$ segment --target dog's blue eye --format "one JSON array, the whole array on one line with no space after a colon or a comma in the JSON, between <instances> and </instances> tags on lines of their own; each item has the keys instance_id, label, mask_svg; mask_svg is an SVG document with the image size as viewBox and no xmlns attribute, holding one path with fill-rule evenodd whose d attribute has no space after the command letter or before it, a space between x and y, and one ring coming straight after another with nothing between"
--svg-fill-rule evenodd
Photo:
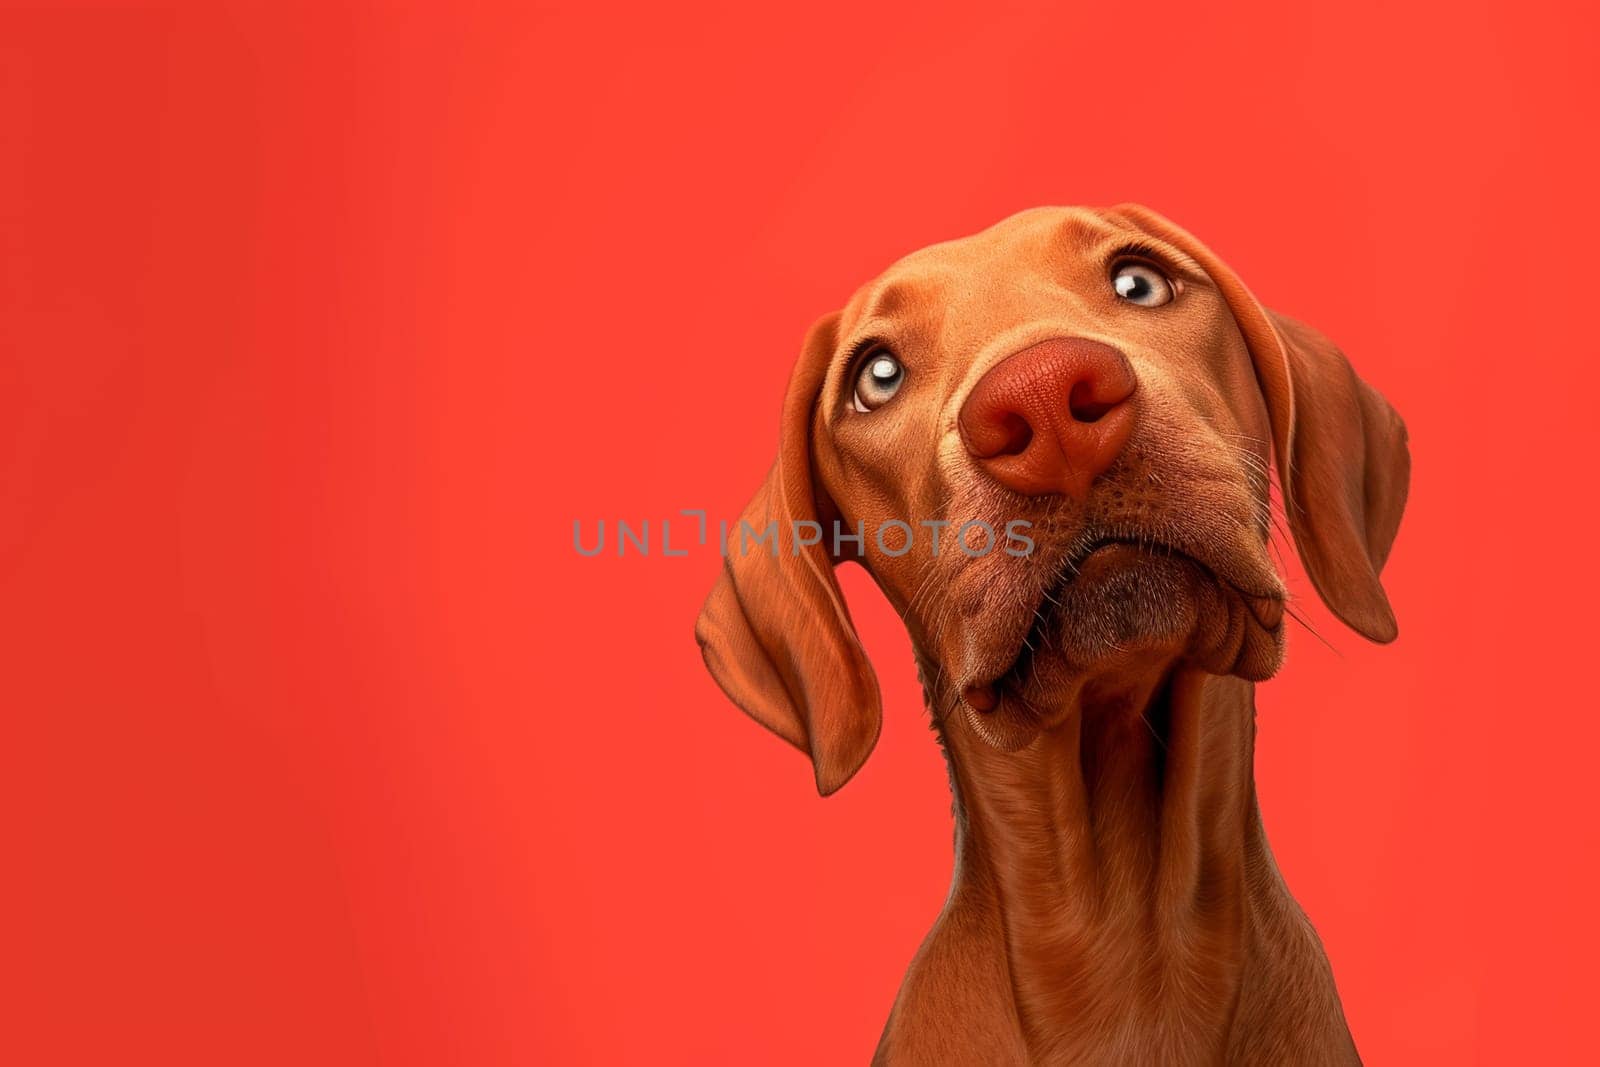
<instances>
[{"instance_id":1,"label":"dog's blue eye","mask_svg":"<svg viewBox=\"0 0 1600 1067\"><path fill-rule=\"evenodd\" d=\"M853 406L856 411L865 413L873 410L890 400L898 391L905 378L904 368L894 356L886 352L878 352L867 359L858 373L853 398Z\"/></svg>"},{"instance_id":2,"label":"dog's blue eye","mask_svg":"<svg viewBox=\"0 0 1600 1067\"><path fill-rule=\"evenodd\" d=\"M1170 302L1175 295L1172 284L1160 271L1143 262L1124 262L1115 267L1112 277L1113 288L1120 298L1144 307L1156 307Z\"/></svg>"}]
</instances>

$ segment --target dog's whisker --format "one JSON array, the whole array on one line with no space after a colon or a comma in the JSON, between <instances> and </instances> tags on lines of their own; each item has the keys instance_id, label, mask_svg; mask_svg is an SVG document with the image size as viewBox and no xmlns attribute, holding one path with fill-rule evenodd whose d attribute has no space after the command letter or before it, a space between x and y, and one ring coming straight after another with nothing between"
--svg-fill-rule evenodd
<instances>
[{"instance_id":1,"label":"dog's whisker","mask_svg":"<svg viewBox=\"0 0 1600 1067\"><path fill-rule=\"evenodd\" d=\"M1338 648L1325 638L1302 616L1287 603L1284 610L1290 617L1314 636L1320 642L1331 651L1342 658L1343 654Z\"/></svg>"}]
</instances>

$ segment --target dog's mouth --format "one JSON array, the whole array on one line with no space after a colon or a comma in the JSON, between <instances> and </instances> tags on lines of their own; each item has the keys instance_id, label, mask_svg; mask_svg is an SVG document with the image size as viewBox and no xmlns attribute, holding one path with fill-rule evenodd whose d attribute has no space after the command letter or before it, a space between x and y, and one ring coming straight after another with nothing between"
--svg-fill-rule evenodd
<instances>
[{"instance_id":1,"label":"dog's mouth","mask_svg":"<svg viewBox=\"0 0 1600 1067\"><path fill-rule=\"evenodd\" d=\"M1252 592L1203 559L1190 552L1146 536L1109 535L1092 538L1068 554L1032 606L1032 621L1018 642L1006 668L968 684L961 694L961 700L980 713L996 710L1005 696L1022 696L1033 680L1041 658L1051 653L1052 643L1068 620L1065 605L1073 584L1130 567L1137 567L1151 555L1186 561L1218 589L1235 595L1247 621L1267 634L1276 634L1283 624L1284 598L1282 591Z\"/></svg>"}]
</instances>

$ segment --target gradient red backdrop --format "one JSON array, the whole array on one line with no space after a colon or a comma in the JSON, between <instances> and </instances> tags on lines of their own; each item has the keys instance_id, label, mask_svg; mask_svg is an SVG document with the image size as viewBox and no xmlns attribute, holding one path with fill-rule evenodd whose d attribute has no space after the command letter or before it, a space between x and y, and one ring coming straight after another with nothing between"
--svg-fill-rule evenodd
<instances>
[{"instance_id":1,"label":"gradient red backdrop","mask_svg":"<svg viewBox=\"0 0 1600 1067\"><path fill-rule=\"evenodd\" d=\"M1515 4L1092 4L839 10L763 5L740 14L512 5L470 13L376 5L7 5L0 26L0 723L0 805L5 855L0 1058L11 1063L844 1063L870 1054L906 963L943 901L951 862L948 792L897 619L853 568L844 582L885 687L885 734L862 774L832 800L817 799L805 760L736 712L703 673L690 631L717 557L578 559L572 520L658 519L688 506L734 517L770 462L781 390L806 325L901 253L1039 203L1147 202L1210 242L1265 300L1327 331L1408 419L1416 462L1410 507L1386 576L1403 636L1378 649L1345 632L1292 576L1324 644L1297 629L1285 672L1262 689L1258 777L1267 826L1288 881L1324 936L1358 1043L1370 1063L1571 1063L1591 1054L1599 925L1593 697L1596 185L1592 6Z\"/></svg>"}]
</instances>

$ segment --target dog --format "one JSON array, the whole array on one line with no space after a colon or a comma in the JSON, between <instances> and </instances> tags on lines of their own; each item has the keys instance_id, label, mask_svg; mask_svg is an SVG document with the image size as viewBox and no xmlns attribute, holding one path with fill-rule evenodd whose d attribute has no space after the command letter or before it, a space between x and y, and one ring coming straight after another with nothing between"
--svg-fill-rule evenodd
<instances>
[{"instance_id":1,"label":"dog","mask_svg":"<svg viewBox=\"0 0 1600 1067\"><path fill-rule=\"evenodd\" d=\"M1339 620L1375 643L1394 640L1398 625L1379 577L1398 528L1410 480L1406 429L1392 408L1318 331L1263 307L1216 254L1181 228L1140 205L1110 209L1038 208L904 258L811 328L783 399L778 458L740 521L763 532L775 522L782 550L731 551L697 622L696 636L714 680L750 716L810 756L820 793L837 791L867 759L881 728L880 692L833 573L847 559L865 566L908 626L926 702L948 763L956 823L955 873L946 906L909 966L873 1059L882 1064L1359 1064L1321 941L1280 877L1263 831L1253 783L1254 687L1283 662L1286 591L1268 552L1281 525L1270 491L1274 457L1283 517L1314 588ZM999 528L1016 533L1003 550L977 551Z\"/></svg>"}]
</instances>

